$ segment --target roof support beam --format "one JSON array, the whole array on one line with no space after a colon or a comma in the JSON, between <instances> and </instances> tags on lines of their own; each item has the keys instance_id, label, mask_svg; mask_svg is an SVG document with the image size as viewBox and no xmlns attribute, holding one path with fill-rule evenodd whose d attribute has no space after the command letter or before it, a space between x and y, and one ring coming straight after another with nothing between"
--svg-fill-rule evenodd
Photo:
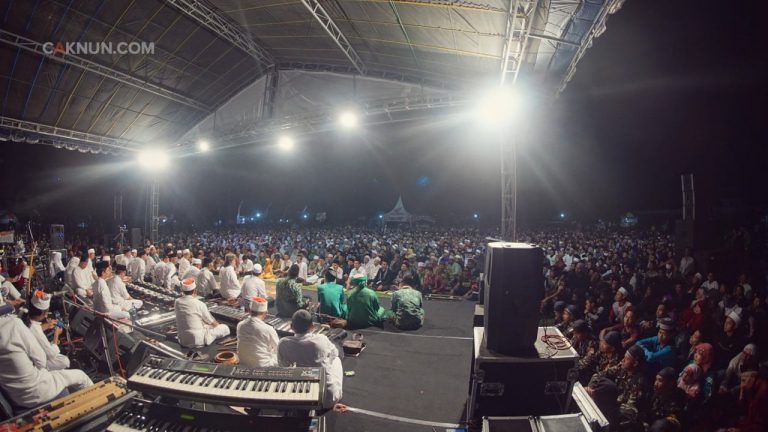
<instances>
[{"instance_id":1,"label":"roof support beam","mask_svg":"<svg viewBox=\"0 0 768 432\"><path fill-rule=\"evenodd\" d=\"M160 86L139 78L83 58L65 53L49 54L43 50L43 44L16 34L0 29L0 42L46 57L51 60L77 67L82 69L142 90L191 107L206 112L212 111L209 107L193 99L166 88Z\"/></svg>"},{"instance_id":2,"label":"roof support beam","mask_svg":"<svg viewBox=\"0 0 768 432\"><path fill-rule=\"evenodd\" d=\"M394 71L388 71L372 70L368 69L365 78L378 79L403 83L438 89L451 90L459 90L463 87L464 83L455 79L453 80L433 78L426 78ZM321 72L334 73L348 75L354 75L356 71L353 66L347 66L328 64L305 62L282 62L277 65L280 70L299 70L311 72Z\"/></svg>"},{"instance_id":3,"label":"roof support beam","mask_svg":"<svg viewBox=\"0 0 768 432\"><path fill-rule=\"evenodd\" d=\"M213 6L208 4L202 0L165 0L167 3L172 5L192 19L207 28L217 36L222 38L241 49L266 67L274 64L274 60L271 54L264 48L259 45L247 32L243 30L239 24L233 21L223 13Z\"/></svg>"},{"instance_id":4,"label":"roof support beam","mask_svg":"<svg viewBox=\"0 0 768 432\"><path fill-rule=\"evenodd\" d=\"M367 69L362 60L344 35L326 11L320 4L318 0L301 0L302 4L307 8L336 43L358 72L362 75L367 74Z\"/></svg>"},{"instance_id":5,"label":"roof support beam","mask_svg":"<svg viewBox=\"0 0 768 432\"><path fill-rule=\"evenodd\" d=\"M264 120L271 119L274 114L274 107L277 96L277 93L279 81L279 69L276 67L272 67L267 71L264 92L264 96L262 100L260 119Z\"/></svg>"},{"instance_id":6,"label":"roof support beam","mask_svg":"<svg viewBox=\"0 0 768 432\"><path fill-rule=\"evenodd\" d=\"M14 130L22 132L53 137L54 139L51 144L61 143L61 145L76 146L77 142L95 144L96 149L106 147L105 151L137 151L143 146L139 143L132 141L107 137L100 135L76 131L7 117L0 115L0 129ZM88 150L93 149L93 146L88 146Z\"/></svg>"}]
</instances>

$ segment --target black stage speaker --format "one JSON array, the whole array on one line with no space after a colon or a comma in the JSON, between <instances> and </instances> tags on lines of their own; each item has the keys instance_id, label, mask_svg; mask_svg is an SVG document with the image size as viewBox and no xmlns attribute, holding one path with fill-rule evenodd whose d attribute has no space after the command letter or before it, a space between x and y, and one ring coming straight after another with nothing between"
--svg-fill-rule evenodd
<instances>
[{"instance_id":1,"label":"black stage speaker","mask_svg":"<svg viewBox=\"0 0 768 432\"><path fill-rule=\"evenodd\" d=\"M51 249L65 249L65 244L64 225L58 224L51 224L50 227L50 231ZM63 257L66 258L66 253Z\"/></svg>"},{"instance_id":2,"label":"black stage speaker","mask_svg":"<svg viewBox=\"0 0 768 432\"><path fill-rule=\"evenodd\" d=\"M128 364L132 350L139 343L146 337L135 331L128 333L100 317L96 317L91 323L84 337L84 346L97 362L96 365L103 370L108 370L106 354L108 355L114 367L118 366L117 356L119 356L122 365ZM105 351L101 330L104 325L107 346Z\"/></svg>"},{"instance_id":3,"label":"black stage speaker","mask_svg":"<svg viewBox=\"0 0 768 432\"><path fill-rule=\"evenodd\" d=\"M131 228L130 244L133 248L138 250L143 248L142 236L142 232L141 228Z\"/></svg>"},{"instance_id":4,"label":"black stage speaker","mask_svg":"<svg viewBox=\"0 0 768 432\"><path fill-rule=\"evenodd\" d=\"M675 246L677 250L681 252L686 248L693 250L695 245L695 221L688 219L690 220L676 220L675 225Z\"/></svg>"},{"instance_id":5,"label":"black stage speaker","mask_svg":"<svg viewBox=\"0 0 768 432\"><path fill-rule=\"evenodd\" d=\"M534 347L540 315L540 305L544 292L542 265L544 256L541 248L521 243L493 242L488 244L486 260L486 280L484 297L485 319L484 325L487 349L500 354L519 356L537 356Z\"/></svg>"}]
</instances>

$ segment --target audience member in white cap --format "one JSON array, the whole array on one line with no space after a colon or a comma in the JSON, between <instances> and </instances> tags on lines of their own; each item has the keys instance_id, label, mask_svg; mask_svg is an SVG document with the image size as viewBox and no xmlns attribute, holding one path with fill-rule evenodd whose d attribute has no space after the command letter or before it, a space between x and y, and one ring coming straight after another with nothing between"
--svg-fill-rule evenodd
<instances>
[{"instance_id":1,"label":"audience member in white cap","mask_svg":"<svg viewBox=\"0 0 768 432\"><path fill-rule=\"evenodd\" d=\"M36 291L33 295L27 307L28 311L25 315L23 319L32 332L36 340L46 355L46 368L51 371L65 369L69 368L70 364L69 358L59 352L59 340L60 336L63 331L63 327L56 327L53 332L53 339L51 343L44 333L44 330L48 330L57 323L47 320L48 312L50 308L51 295L47 294L42 291Z\"/></svg>"},{"instance_id":2,"label":"audience member in white cap","mask_svg":"<svg viewBox=\"0 0 768 432\"><path fill-rule=\"evenodd\" d=\"M112 269L107 262L103 261L96 264L96 270L98 278L92 285L93 299L93 307L98 313L106 314L109 318L117 320L131 318L126 308L113 302L112 296L107 281L112 275Z\"/></svg>"},{"instance_id":3,"label":"audience member in white cap","mask_svg":"<svg viewBox=\"0 0 768 432\"><path fill-rule=\"evenodd\" d=\"M252 302L252 299L257 297L262 298L267 298L265 282L258 276L262 273L262 266L258 263L253 265L252 275L245 277L242 283L241 300L241 305L248 311Z\"/></svg>"},{"instance_id":4,"label":"audience member in white cap","mask_svg":"<svg viewBox=\"0 0 768 432\"><path fill-rule=\"evenodd\" d=\"M87 268L91 273L94 281L97 277L94 267L95 253L96 253L95 249L92 248L87 250Z\"/></svg>"},{"instance_id":5,"label":"audience member in white cap","mask_svg":"<svg viewBox=\"0 0 768 432\"><path fill-rule=\"evenodd\" d=\"M112 298L112 303L125 310L138 309L142 308L143 304L142 300L133 299L127 291L124 280L127 271L126 266L118 263L115 267L115 275L110 279L107 282Z\"/></svg>"},{"instance_id":6,"label":"audience member in white cap","mask_svg":"<svg viewBox=\"0 0 768 432\"><path fill-rule=\"evenodd\" d=\"M241 366L256 368L277 366L277 348L279 340L275 329L263 321L267 317L268 305L267 300L263 297L255 297L250 300L250 317L243 320L237 326L238 353Z\"/></svg>"},{"instance_id":7,"label":"audience member in white cap","mask_svg":"<svg viewBox=\"0 0 768 432\"><path fill-rule=\"evenodd\" d=\"M133 257L133 253L131 249L129 248L124 248L121 254L116 255L115 258L115 264L118 264L123 265L127 267L130 263Z\"/></svg>"},{"instance_id":8,"label":"audience member in white cap","mask_svg":"<svg viewBox=\"0 0 768 432\"><path fill-rule=\"evenodd\" d=\"M179 343L185 347L201 347L209 345L216 339L230 335L229 327L216 321L210 313L205 303L204 303L196 297L196 283L194 279L184 279L181 283L182 296L175 301L175 312Z\"/></svg>"},{"instance_id":9,"label":"audience member in white cap","mask_svg":"<svg viewBox=\"0 0 768 432\"><path fill-rule=\"evenodd\" d=\"M609 313L609 318L612 323L622 323L623 321L624 313L628 310L632 308L632 304L626 299L629 297L629 292L624 287L620 287L617 291L614 298L615 300Z\"/></svg>"},{"instance_id":10,"label":"audience member in white cap","mask_svg":"<svg viewBox=\"0 0 768 432\"><path fill-rule=\"evenodd\" d=\"M191 251L188 249L184 249L181 253L182 256L179 260L178 273L180 277L187 278L184 276L191 266Z\"/></svg>"}]
</instances>

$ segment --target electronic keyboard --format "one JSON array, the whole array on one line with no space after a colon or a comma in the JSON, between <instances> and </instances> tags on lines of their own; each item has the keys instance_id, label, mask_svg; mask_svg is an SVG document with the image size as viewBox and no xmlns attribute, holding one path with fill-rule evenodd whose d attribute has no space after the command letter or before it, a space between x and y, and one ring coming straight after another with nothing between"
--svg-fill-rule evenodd
<instances>
[{"instance_id":1,"label":"electronic keyboard","mask_svg":"<svg viewBox=\"0 0 768 432\"><path fill-rule=\"evenodd\" d=\"M151 355L145 360L128 380L128 388L147 393L187 400L194 400L210 403L245 407L311 409L321 409L325 388L325 376L323 368L284 368L280 367L260 368L248 368L235 365L229 365L206 363L164 358Z\"/></svg>"}]
</instances>

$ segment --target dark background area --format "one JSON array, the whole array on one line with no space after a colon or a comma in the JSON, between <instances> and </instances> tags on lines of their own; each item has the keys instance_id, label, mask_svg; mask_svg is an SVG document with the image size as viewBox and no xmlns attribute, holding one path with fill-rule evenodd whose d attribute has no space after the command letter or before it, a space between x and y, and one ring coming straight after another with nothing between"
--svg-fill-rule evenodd
<instances>
[{"instance_id":1,"label":"dark background area","mask_svg":"<svg viewBox=\"0 0 768 432\"><path fill-rule=\"evenodd\" d=\"M757 216L765 214L768 197L764 190L768 143L765 109L767 68L760 23L766 8L756 1L724 6L721 2L630 0L608 22L608 28L579 64L576 76L558 100L546 103L531 124L535 138L520 145L519 177L520 185L519 212L523 224L556 220L563 211L569 220L616 219L625 211L680 210L680 173L695 174L699 212L742 211ZM452 118L375 127L350 135L330 134L300 137L295 152L286 155L263 143L174 161L161 175L161 213L181 221L204 225L233 218L242 199L244 215L261 211L271 218L295 218L305 206L310 213L326 211L330 222L369 218L391 209L400 194L411 213L433 215L443 220L468 220L477 212L481 223L498 224L500 192L498 144L492 135L479 133L468 120ZM48 222L78 223L85 220L111 230L114 193L123 193L123 215L130 226L143 226L150 177L131 160L62 150L36 145L3 142L0 154L0 208L14 212L23 220L32 216Z\"/></svg>"}]
</instances>

